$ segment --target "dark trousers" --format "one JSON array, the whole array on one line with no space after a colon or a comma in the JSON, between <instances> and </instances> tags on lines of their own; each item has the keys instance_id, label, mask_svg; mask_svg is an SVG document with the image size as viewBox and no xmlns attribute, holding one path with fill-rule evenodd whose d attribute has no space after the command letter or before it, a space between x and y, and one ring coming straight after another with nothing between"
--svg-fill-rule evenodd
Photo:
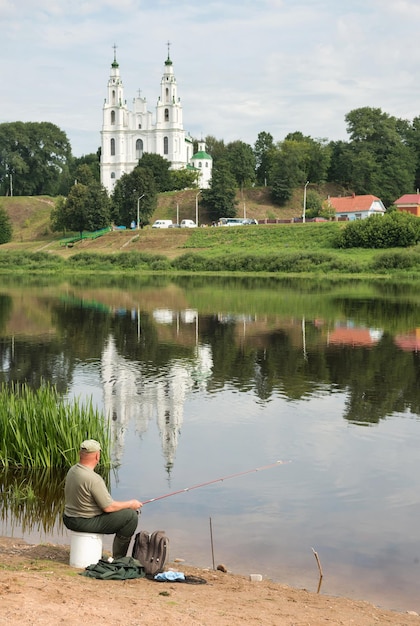
<instances>
[{"instance_id":1,"label":"dark trousers","mask_svg":"<svg viewBox=\"0 0 420 626\"><path fill-rule=\"evenodd\" d=\"M132 535L135 533L138 522L138 512L131 509L125 509L109 513L105 513L89 518L63 516L64 525L70 530L81 532L103 534L115 534L112 551L114 558L120 558L126 555Z\"/></svg>"}]
</instances>

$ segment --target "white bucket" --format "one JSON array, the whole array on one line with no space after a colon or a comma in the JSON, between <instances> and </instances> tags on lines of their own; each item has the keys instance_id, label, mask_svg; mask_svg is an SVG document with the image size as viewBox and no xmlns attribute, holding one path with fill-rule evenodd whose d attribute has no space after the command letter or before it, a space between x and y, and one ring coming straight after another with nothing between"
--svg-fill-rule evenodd
<instances>
[{"instance_id":1,"label":"white bucket","mask_svg":"<svg viewBox=\"0 0 420 626\"><path fill-rule=\"evenodd\" d=\"M71 531L70 548L70 566L77 568L86 568L88 565L95 564L102 558L102 546L103 534L85 533L75 531Z\"/></svg>"}]
</instances>

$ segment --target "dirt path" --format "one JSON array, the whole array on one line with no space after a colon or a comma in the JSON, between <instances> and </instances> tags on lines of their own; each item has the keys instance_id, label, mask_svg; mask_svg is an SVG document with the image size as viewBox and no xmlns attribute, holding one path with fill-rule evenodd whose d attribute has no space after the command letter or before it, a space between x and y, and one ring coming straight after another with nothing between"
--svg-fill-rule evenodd
<instances>
[{"instance_id":1,"label":"dirt path","mask_svg":"<svg viewBox=\"0 0 420 626\"><path fill-rule=\"evenodd\" d=\"M179 564L169 564L173 569L206 579L206 584L158 583L145 579L122 581L101 581L80 576L80 571L69 566L69 549L63 546L51 545L30 545L22 540L0 537L0 601L1 605L0 624L56 626L60 624L76 626L86 623L92 626L108 624L114 626L232 626L242 625L275 626L403 626L420 625L420 617L416 614L394 612L380 609L366 602L332 597L295 589L267 580L252 582L246 577L210 570L200 570Z\"/></svg>"}]
</instances>

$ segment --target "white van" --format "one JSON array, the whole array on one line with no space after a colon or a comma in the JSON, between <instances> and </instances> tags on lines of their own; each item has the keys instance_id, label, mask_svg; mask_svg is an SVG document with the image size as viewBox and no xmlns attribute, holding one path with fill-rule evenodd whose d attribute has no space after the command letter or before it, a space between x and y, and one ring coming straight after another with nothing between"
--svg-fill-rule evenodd
<instances>
[{"instance_id":1,"label":"white van","mask_svg":"<svg viewBox=\"0 0 420 626\"><path fill-rule=\"evenodd\" d=\"M193 220L189 219L185 219L183 220L182 220L180 225L182 229L183 228L196 228L196 224Z\"/></svg>"},{"instance_id":2,"label":"white van","mask_svg":"<svg viewBox=\"0 0 420 626\"><path fill-rule=\"evenodd\" d=\"M172 226L172 220L156 220L152 226L152 228L169 228L169 226Z\"/></svg>"}]
</instances>

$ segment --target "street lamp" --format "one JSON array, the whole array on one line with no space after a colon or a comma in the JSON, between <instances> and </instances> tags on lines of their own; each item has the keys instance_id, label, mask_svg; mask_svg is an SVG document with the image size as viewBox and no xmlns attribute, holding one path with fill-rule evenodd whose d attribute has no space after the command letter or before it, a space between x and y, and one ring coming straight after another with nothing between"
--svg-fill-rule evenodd
<instances>
[{"instance_id":1,"label":"street lamp","mask_svg":"<svg viewBox=\"0 0 420 626\"><path fill-rule=\"evenodd\" d=\"M308 180L305 184L304 189L304 193L303 210L303 223L305 223L306 211L306 192L309 182Z\"/></svg>"},{"instance_id":2,"label":"street lamp","mask_svg":"<svg viewBox=\"0 0 420 626\"><path fill-rule=\"evenodd\" d=\"M145 195L146 194L142 194L137 200L137 230L139 230L139 209L140 201Z\"/></svg>"},{"instance_id":3,"label":"street lamp","mask_svg":"<svg viewBox=\"0 0 420 626\"><path fill-rule=\"evenodd\" d=\"M196 195L195 201L196 209L196 224L197 228L199 226L198 219L198 197L201 193L201 189Z\"/></svg>"}]
</instances>

